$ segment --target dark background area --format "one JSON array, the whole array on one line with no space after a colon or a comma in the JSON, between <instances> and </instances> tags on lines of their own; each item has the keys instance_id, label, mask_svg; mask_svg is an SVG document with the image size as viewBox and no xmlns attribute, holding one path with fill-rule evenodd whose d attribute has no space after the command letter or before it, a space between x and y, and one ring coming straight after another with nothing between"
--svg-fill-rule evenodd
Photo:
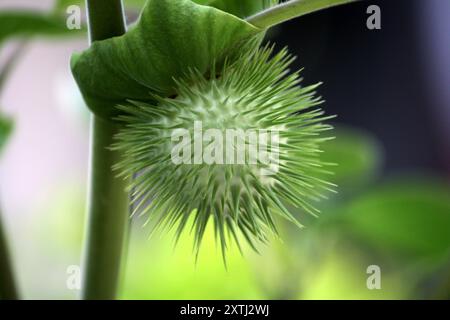
<instances>
[{"instance_id":1,"label":"dark background area","mask_svg":"<svg viewBox=\"0 0 450 320\"><path fill-rule=\"evenodd\" d=\"M424 56L421 18L420 13L425 1L411 0L385 0L383 1L363 1L347 6L337 7L316 13L294 20L283 25L271 35L271 41L276 41L280 47L288 46L299 57L294 65L297 69L306 66L303 75L306 83L324 82L319 92L327 102L324 107L328 113L338 115L336 122L364 129L372 133L380 140L385 151L384 171L387 176L393 173L406 173L412 170L428 172L441 173L446 169L445 151L449 139L438 128L433 108L433 93L428 90L426 73L428 65ZM366 21L369 16L366 12L367 7L374 4L381 8L381 30L369 30L366 26Z\"/></svg>"}]
</instances>

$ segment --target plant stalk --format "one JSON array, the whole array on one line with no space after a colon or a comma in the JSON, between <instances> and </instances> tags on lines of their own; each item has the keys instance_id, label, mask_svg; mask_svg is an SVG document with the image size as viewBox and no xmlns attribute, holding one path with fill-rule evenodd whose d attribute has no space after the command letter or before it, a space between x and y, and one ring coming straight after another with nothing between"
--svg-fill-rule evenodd
<instances>
[{"instance_id":1,"label":"plant stalk","mask_svg":"<svg viewBox=\"0 0 450 320\"><path fill-rule=\"evenodd\" d=\"M129 222L128 201L128 195L125 190L127 181L117 178L111 167L116 163L120 156L119 152L110 150L114 135L118 132L119 126L111 121L92 115L91 123L90 152L90 167L89 172L90 185L88 197L88 211L86 237L83 266L83 276L82 299L108 300L116 298L118 289L121 270L122 260ZM126 30L122 4L121 0L86 0L87 5L89 36L91 42L102 40L123 34Z\"/></svg>"},{"instance_id":2,"label":"plant stalk","mask_svg":"<svg viewBox=\"0 0 450 320\"><path fill-rule=\"evenodd\" d=\"M15 283L11 259L7 243L6 238L2 224L2 220L0 218L0 300L18 300L18 291ZM1 217L1 211L0 214Z\"/></svg>"},{"instance_id":3,"label":"plant stalk","mask_svg":"<svg viewBox=\"0 0 450 320\"><path fill-rule=\"evenodd\" d=\"M265 10L247 18L246 21L255 26L262 29L266 29L292 19L317 11L335 6L357 1L360 0L290 0L292 1L285 2Z\"/></svg>"}]
</instances>

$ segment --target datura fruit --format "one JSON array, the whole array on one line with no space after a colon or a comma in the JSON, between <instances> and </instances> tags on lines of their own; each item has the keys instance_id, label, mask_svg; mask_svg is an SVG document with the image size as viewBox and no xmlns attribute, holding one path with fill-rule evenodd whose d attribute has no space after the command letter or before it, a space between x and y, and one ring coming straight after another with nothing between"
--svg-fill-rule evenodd
<instances>
[{"instance_id":1,"label":"datura fruit","mask_svg":"<svg viewBox=\"0 0 450 320\"><path fill-rule=\"evenodd\" d=\"M288 75L287 67L293 59L284 50L270 58L273 49L264 48L247 52L233 63L225 65L218 76L213 70L206 76L193 70L186 78L178 80L175 88L177 95L173 97L154 97L158 103L150 104L136 101L120 107L122 114L119 118L125 125L114 147L122 152L124 159L116 166L122 175L130 178L134 212L140 212L157 218L156 225L171 227L177 225L177 235L181 233L192 217L195 230L195 243L198 248L209 220L213 220L215 229L224 250L229 236L238 241L241 233L253 247L254 239L266 241L268 233L276 233L274 214L278 214L300 225L282 203L288 202L313 214L317 211L309 202L322 196L323 191L330 188L330 184L318 177L324 169L319 157L319 143L327 139L321 134L332 127L321 122L327 119L323 111L316 107L322 101L313 94L317 85L299 87L299 72Z\"/></svg>"},{"instance_id":2,"label":"datura fruit","mask_svg":"<svg viewBox=\"0 0 450 320\"><path fill-rule=\"evenodd\" d=\"M117 121L123 125L112 147L123 155L122 160L114 167L117 173L130 181L129 188L133 213L146 215L156 228L176 228L178 237L187 226L193 230L197 252L208 224L213 223L216 236L224 253L230 243L244 239L256 250L258 242L266 242L272 234L277 234L276 215L301 225L285 206L295 206L314 215L318 212L313 204L327 193L335 186L323 179L328 166L320 160L320 143L328 139L325 132L332 127L323 122L329 118L318 106L323 101L314 94L318 85L301 86L300 72L290 73L288 69L293 59L285 50L275 53L273 47L259 45L264 32L235 15L188 0L154 0L148 2L137 25L123 36L94 43L89 50L72 58L72 67L75 77L90 108L96 115ZM263 1L268 6L277 1Z\"/></svg>"}]
</instances>

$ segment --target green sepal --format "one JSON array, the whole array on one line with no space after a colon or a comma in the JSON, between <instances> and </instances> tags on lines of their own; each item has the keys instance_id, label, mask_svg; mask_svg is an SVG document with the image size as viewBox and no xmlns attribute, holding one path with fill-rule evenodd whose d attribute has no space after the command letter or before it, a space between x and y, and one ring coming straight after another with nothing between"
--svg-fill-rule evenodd
<instances>
[{"instance_id":1,"label":"green sepal","mask_svg":"<svg viewBox=\"0 0 450 320\"><path fill-rule=\"evenodd\" d=\"M197 4L190 0L149 0L144 8L138 23L130 30L125 35L93 43L89 49L80 54L74 54L71 61L72 72L88 106L98 116L110 118L116 115L118 110L115 106L129 99L152 103L152 94L167 96L174 94L174 79L184 76L189 69L196 69L201 72L206 72L211 65L227 56L244 41L262 34L262 30L254 27L238 17L212 7Z\"/></svg>"}]
</instances>

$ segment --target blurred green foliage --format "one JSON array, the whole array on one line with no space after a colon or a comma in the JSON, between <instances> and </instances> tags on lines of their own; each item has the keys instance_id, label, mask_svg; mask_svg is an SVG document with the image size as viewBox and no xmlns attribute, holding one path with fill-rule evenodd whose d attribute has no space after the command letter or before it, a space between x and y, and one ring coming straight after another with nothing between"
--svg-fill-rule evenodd
<instances>
[{"instance_id":1,"label":"blurred green foliage","mask_svg":"<svg viewBox=\"0 0 450 320\"><path fill-rule=\"evenodd\" d=\"M327 143L324 149L329 162L337 163L335 179L340 186L338 194L322 205L322 213L318 219L310 218L306 229L299 230L283 223L285 243L276 242L264 250L262 256L255 258L255 269L264 292L271 298L332 299L390 299L428 297L434 290L443 289L429 283L438 269L444 277L450 275L449 263L450 253L450 187L447 183L431 176L414 179L399 178L377 183L382 155L380 146L372 136L350 128L337 128L335 140ZM382 290L368 290L366 286L366 268L372 264L379 265L382 270ZM264 259L269 256L272 263L268 265ZM263 263L271 268L257 268ZM297 210L296 215L304 214ZM428 290L423 289L424 283Z\"/></svg>"},{"instance_id":2,"label":"blurred green foliage","mask_svg":"<svg viewBox=\"0 0 450 320\"><path fill-rule=\"evenodd\" d=\"M323 152L322 156L323 162L336 164L329 170L333 172L333 176L327 178L338 184L339 193L353 191L367 184L377 176L380 170L382 159L382 148L376 139L367 133L353 128L337 126L334 132L335 139L327 141L321 145Z\"/></svg>"},{"instance_id":3,"label":"blurred green foliage","mask_svg":"<svg viewBox=\"0 0 450 320\"><path fill-rule=\"evenodd\" d=\"M321 258L309 264L304 270L299 295L295 298L302 299L349 299L366 300L389 299L404 299L410 296L411 289L409 285L409 279L404 278L401 272L391 270L384 268L384 263L378 259L375 263L357 248L340 244L327 247ZM366 272L369 265L379 263L381 270L381 290L369 290L367 286L367 279L370 275Z\"/></svg>"},{"instance_id":4,"label":"blurred green foliage","mask_svg":"<svg viewBox=\"0 0 450 320\"><path fill-rule=\"evenodd\" d=\"M357 165L359 175L348 169L336 173L340 181L348 181L349 191L343 199L340 193L323 206L322 213L318 219L310 219L305 229L301 230L279 221L284 242L272 238L270 246L261 246L259 255L244 249L244 258L236 248L231 249L228 259L228 271L224 267L219 250L215 244L213 230L208 230L197 264L192 249L190 235L184 234L174 249L171 233L163 235L156 233L148 240L149 227L142 228L143 220L134 219L125 274L121 292L121 299L371 299L440 298L448 297L449 286L445 279L450 276L450 242L449 238L450 222L449 185L436 178L428 177L411 179L401 178L378 182L376 178L382 156L376 140L367 133L348 128L338 128L336 134L338 142L333 157L329 155L330 160L339 163L343 160L356 163L362 159L365 165ZM66 264L73 264L73 257L79 254L83 217L82 191L74 192L73 188L64 188L64 192L55 194L59 201L49 201L52 206L43 208L40 212L47 212L46 216L40 215L40 223L31 224L52 250L46 251L55 259L62 259L72 252ZM366 285L368 275L366 271L369 265L379 265L382 273L381 290L369 290ZM74 210L78 212L68 215L62 213ZM62 286L60 295L64 296L65 290ZM368 160L369 156L376 159Z\"/></svg>"},{"instance_id":5,"label":"blurred green foliage","mask_svg":"<svg viewBox=\"0 0 450 320\"><path fill-rule=\"evenodd\" d=\"M0 114L0 154L2 150L12 129L12 121L5 117Z\"/></svg>"},{"instance_id":6,"label":"blurred green foliage","mask_svg":"<svg viewBox=\"0 0 450 320\"><path fill-rule=\"evenodd\" d=\"M227 257L227 270L224 266L220 250L216 245L213 228L210 223L200 252L199 260L195 263L195 256L192 245L192 237L184 233L175 249L173 241L173 234L160 235L156 234L149 240L141 230L133 229L134 234L130 243L124 283L121 298L126 299L256 299L264 298L254 277L254 273L247 260L243 258L236 248L231 249Z\"/></svg>"},{"instance_id":7,"label":"blurred green foliage","mask_svg":"<svg viewBox=\"0 0 450 320\"><path fill-rule=\"evenodd\" d=\"M0 11L0 47L4 41L10 38L26 38L39 35L54 36L77 34L77 32L70 30L66 27L66 21L64 17L60 16L39 13L30 11L9 10L7 11Z\"/></svg>"},{"instance_id":8,"label":"blurred green foliage","mask_svg":"<svg viewBox=\"0 0 450 320\"><path fill-rule=\"evenodd\" d=\"M382 185L355 199L343 209L336 223L343 226L347 232L357 235L365 242L386 253L414 258L439 259L450 253L450 188L446 183L424 178L415 180L410 178L404 180L396 181Z\"/></svg>"},{"instance_id":9,"label":"blurred green foliage","mask_svg":"<svg viewBox=\"0 0 450 320\"><path fill-rule=\"evenodd\" d=\"M8 10L0 11L0 50L7 41L11 39L27 39L36 36L51 36L74 35L79 33L75 31L69 30L66 26L66 22L65 17L51 14L47 14L31 11L16 10ZM6 141L7 136L10 135L12 128L12 121L6 118L0 114L0 151ZM0 68L0 89L2 89L3 85L16 62L19 52L15 52L13 56Z\"/></svg>"}]
</instances>

